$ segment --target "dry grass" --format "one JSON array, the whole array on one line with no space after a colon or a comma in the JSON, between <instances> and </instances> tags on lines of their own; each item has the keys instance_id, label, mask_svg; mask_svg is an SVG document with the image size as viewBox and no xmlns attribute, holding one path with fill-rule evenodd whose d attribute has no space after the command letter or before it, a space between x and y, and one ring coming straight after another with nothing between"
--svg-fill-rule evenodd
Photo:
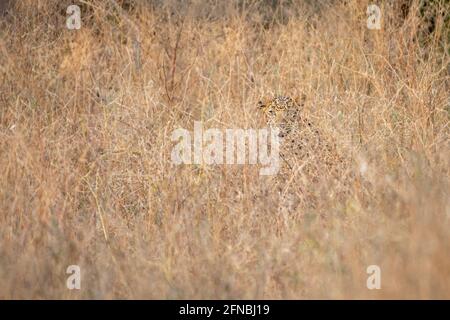
<instances>
[{"instance_id":1,"label":"dry grass","mask_svg":"<svg viewBox=\"0 0 450 320\"><path fill-rule=\"evenodd\" d=\"M274 16L258 1L238 6L219 1L219 6L194 0L192 6L138 4L123 10L107 1L83 1L83 26L78 32L65 29L65 8L71 2L22 0L0 23L0 298L102 298L250 298L450 298L449 95L449 57L443 20L437 19L436 28L426 43L419 39L424 25L416 8L401 22L395 9L382 4L383 20L382 30L367 30L366 1L329 2L320 6L304 1L278 8ZM277 177L259 177L258 166L176 166L170 163L171 132L178 127L192 129L194 120L202 120L206 127L227 128L259 128L264 126L255 106L261 96L276 93L307 96L304 112L312 117L323 134L335 140L342 162L334 171L315 171L316 177L293 169L281 195L275 187ZM66 267L73 264L82 266L82 290L66 289ZM366 289L367 265L378 264L382 271L382 290ZM296 197L296 207L288 208L287 194ZM321 163L320 154L310 161Z\"/></svg>"}]
</instances>

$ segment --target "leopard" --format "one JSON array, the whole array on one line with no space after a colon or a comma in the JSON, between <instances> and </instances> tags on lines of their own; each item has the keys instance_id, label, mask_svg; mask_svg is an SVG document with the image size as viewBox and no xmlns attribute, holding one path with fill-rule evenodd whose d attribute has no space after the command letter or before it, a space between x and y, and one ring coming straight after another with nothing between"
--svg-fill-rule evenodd
<instances>
[{"instance_id":1,"label":"leopard","mask_svg":"<svg viewBox=\"0 0 450 320\"><path fill-rule=\"evenodd\" d=\"M310 119L303 114L304 103L305 99L304 95L300 98L293 98L289 96L279 95L271 98L264 98L258 102L258 109L262 112L267 125L272 128L279 128L279 137L281 141L282 156L286 159L289 155L293 155L298 158L304 159L310 156L312 151L320 147L322 139L319 131Z\"/></svg>"},{"instance_id":2,"label":"leopard","mask_svg":"<svg viewBox=\"0 0 450 320\"><path fill-rule=\"evenodd\" d=\"M324 175L324 171L337 177L339 176L338 168L342 161L337 149L335 141L331 140L329 135L325 135L308 115L305 109L306 96L294 97L286 95L276 95L263 98L258 102L257 107L268 127L279 129L281 168L275 180L276 186L279 193L284 195L284 205L291 208L298 206L298 198L295 194L285 191L291 186L296 186L301 192L303 200L307 202L314 207L316 203L313 190L314 186ZM301 173L297 174L299 169Z\"/></svg>"}]
</instances>

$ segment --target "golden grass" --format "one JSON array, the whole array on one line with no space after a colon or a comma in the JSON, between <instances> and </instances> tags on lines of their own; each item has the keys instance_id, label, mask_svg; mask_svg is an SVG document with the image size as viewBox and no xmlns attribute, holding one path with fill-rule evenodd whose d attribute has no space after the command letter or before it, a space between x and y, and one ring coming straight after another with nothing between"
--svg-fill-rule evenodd
<instances>
[{"instance_id":1,"label":"golden grass","mask_svg":"<svg viewBox=\"0 0 450 320\"><path fill-rule=\"evenodd\" d=\"M423 25L416 5L407 19L399 22L396 10L384 4L382 30L369 30L366 26L368 1L329 2L320 6L301 2L279 8L273 16L260 2L249 2L241 6L219 2L220 9L209 3L195 2L190 6L151 6L138 2L134 9L122 8L107 1L82 1L83 23L81 30L65 29L65 10L70 1L46 1L21 0L0 25L0 298L56 298L60 299L159 298L163 299L210 298L280 299L319 298L450 298L449 95L449 53L442 18L427 43L418 40ZM311 116L323 134L334 140L343 162L333 171L316 171L316 177L293 169L281 194L276 187L276 177L261 177L256 166L176 166L170 163L171 132L178 127L192 129L194 120L215 128L259 128L265 126L255 107L261 96L273 94L306 95L305 113ZM66 267L75 263L81 266L82 290L66 289ZM366 289L366 267L375 264L382 268L382 290ZM287 195L296 198L295 208L288 207ZM320 154L310 161L321 163Z\"/></svg>"}]
</instances>

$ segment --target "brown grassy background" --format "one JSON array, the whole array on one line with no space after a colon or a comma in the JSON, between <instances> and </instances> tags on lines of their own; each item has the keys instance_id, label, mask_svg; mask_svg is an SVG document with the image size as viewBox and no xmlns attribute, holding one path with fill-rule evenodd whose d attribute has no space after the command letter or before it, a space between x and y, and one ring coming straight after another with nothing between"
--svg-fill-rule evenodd
<instances>
[{"instance_id":1,"label":"brown grassy background","mask_svg":"<svg viewBox=\"0 0 450 320\"><path fill-rule=\"evenodd\" d=\"M108 299L113 298L249 298L450 298L449 97L449 66L447 1L432 2L436 13L432 28L417 1L413 1L406 17L396 2L378 2L382 10L382 30L367 30L367 1L249 1L146 2L142 1L73 1L82 7L83 27L78 31L65 29L65 10L70 1L17 1L0 20L0 298ZM194 120L203 121L204 127L227 128L259 128L265 126L255 107L261 96L276 94L306 95L305 110L325 136L335 141L342 161L334 171L316 170L315 175L292 169L282 193L278 193L277 177L259 177L258 166L175 166L170 163L171 132L178 127L192 129ZM66 267L73 264L81 265L82 290L66 289ZM382 273L382 290L366 289L367 265L380 265ZM320 153L309 161L321 163ZM295 197L293 206L287 196Z\"/></svg>"}]
</instances>

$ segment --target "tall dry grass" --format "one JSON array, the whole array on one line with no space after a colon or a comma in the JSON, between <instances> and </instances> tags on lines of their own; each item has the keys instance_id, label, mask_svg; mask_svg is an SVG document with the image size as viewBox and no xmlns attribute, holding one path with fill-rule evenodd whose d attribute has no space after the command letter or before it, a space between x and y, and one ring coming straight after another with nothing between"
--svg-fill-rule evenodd
<instances>
[{"instance_id":1,"label":"tall dry grass","mask_svg":"<svg viewBox=\"0 0 450 320\"><path fill-rule=\"evenodd\" d=\"M0 298L60 298L64 299L155 298L168 299L201 298L289 298L450 298L449 97L449 54L444 15L438 15L431 35L416 1L405 18L390 2L382 2L382 30L366 29L368 1L287 1L278 6L259 1L233 3L208 1L150 3L135 1L73 1L82 7L83 27L79 30L65 29L65 9L72 1L43 1L22 0L0 22ZM261 96L274 94L306 95L304 112L311 117L324 136L335 141L342 161L334 171L317 171L314 179L299 170L292 170L281 194L277 188L277 177L261 177L256 166L174 166L170 160L172 130L179 128L192 129L194 121L203 121L204 127L227 128L259 128L265 126L255 106ZM366 289L366 267L377 264L382 270L382 290ZM66 289L66 267L73 264L81 266L82 277L81 290ZM319 155L310 160L321 163Z\"/></svg>"}]
</instances>

